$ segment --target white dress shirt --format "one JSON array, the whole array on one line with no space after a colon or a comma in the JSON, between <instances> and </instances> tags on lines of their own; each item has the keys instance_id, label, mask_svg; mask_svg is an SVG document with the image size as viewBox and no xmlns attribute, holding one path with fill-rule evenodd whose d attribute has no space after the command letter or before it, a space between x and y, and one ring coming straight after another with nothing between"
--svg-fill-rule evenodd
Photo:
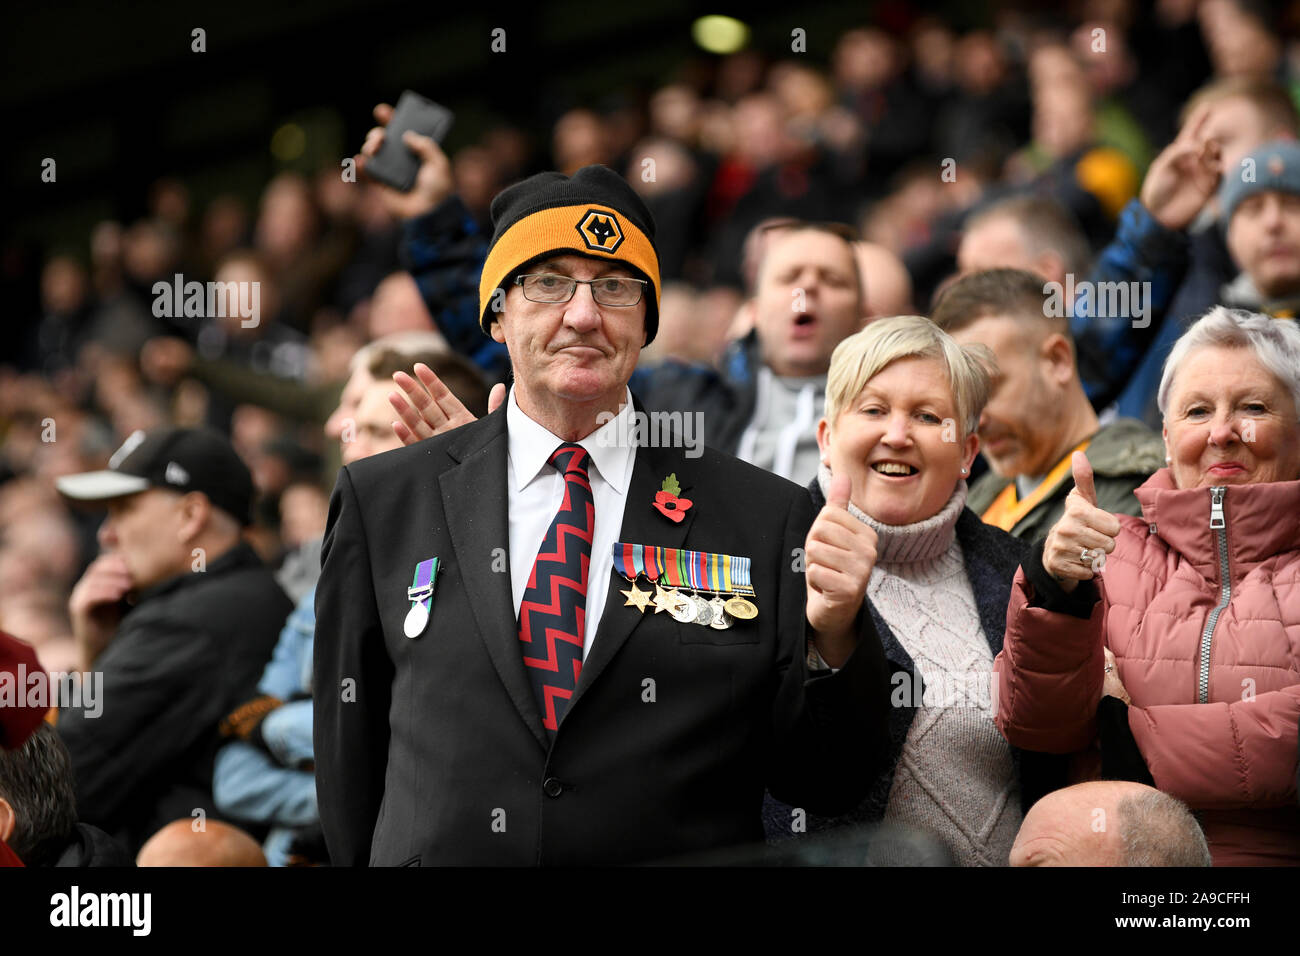
<instances>
[{"instance_id":1,"label":"white dress shirt","mask_svg":"<svg viewBox=\"0 0 1300 956\"><path fill-rule=\"evenodd\" d=\"M562 440L519 409L513 385L507 401L508 459L508 517L511 584L516 620L536 557L550 525L564 500L564 480L562 474L547 462ZM618 415L577 443L589 452L588 472L594 500L595 522L587 588L583 660L588 655L603 612L613 563L612 548L618 539L635 459L635 444L617 441L615 436L634 434L629 420L633 409L630 390Z\"/></svg>"}]
</instances>

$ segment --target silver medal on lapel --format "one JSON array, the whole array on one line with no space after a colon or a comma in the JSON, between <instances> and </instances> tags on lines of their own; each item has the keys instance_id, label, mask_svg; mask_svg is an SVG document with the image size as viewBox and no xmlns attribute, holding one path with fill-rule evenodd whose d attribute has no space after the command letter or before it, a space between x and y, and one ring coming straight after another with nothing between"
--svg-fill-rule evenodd
<instances>
[{"instance_id":1,"label":"silver medal on lapel","mask_svg":"<svg viewBox=\"0 0 1300 956\"><path fill-rule=\"evenodd\" d=\"M411 588L407 590L407 599L413 602L404 620L403 630L406 637L415 638L422 634L428 624L434 587L439 565L439 559L435 557L420 562L416 567Z\"/></svg>"},{"instance_id":2,"label":"silver medal on lapel","mask_svg":"<svg viewBox=\"0 0 1300 956\"><path fill-rule=\"evenodd\" d=\"M429 612L423 601L412 605L404 621L404 634L409 638L414 638L420 635L428 624Z\"/></svg>"}]
</instances>

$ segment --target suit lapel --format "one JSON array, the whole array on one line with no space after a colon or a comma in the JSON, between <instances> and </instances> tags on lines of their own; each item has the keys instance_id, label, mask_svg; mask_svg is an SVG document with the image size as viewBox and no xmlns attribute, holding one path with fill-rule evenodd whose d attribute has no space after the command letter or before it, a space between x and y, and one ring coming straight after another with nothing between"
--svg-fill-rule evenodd
<instances>
[{"instance_id":1,"label":"suit lapel","mask_svg":"<svg viewBox=\"0 0 1300 956\"><path fill-rule=\"evenodd\" d=\"M501 680L520 715L543 748L550 748L520 651L509 569L508 490L508 444L504 402L501 408L478 424L465 426L463 435L448 448L448 454L459 463L441 474L439 484L449 534L477 628ZM500 564L500 555L493 552L500 547L506 554L506 572L494 571Z\"/></svg>"},{"instance_id":2,"label":"suit lapel","mask_svg":"<svg viewBox=\"0 0 1300 956\"><path fill-rule=\"evenodd\" d=\"M703 488L691 488L699 483L698 460L690 463L678 449L638 446L618 542L678 548L683 545L701 503L694 495ZM569 707L570 712L640 624L652 611L642 612L626 606L621 591L630 587L625 579L611 568L611 581L601 620ZM680 523L674 523L651 505L663 481L671 472L676 474L682 486L682 497L692 500L693 504Z\"/></svg>"}]
</instances>

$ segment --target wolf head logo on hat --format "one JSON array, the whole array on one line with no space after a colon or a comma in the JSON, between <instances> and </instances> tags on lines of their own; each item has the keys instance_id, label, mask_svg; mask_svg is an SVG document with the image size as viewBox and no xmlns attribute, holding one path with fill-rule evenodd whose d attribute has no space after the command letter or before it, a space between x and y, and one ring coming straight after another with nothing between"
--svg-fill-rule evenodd
<instances>
[{"instance_id":1,"label":"wolf head logo on hat","mask_svg":"<svg viewBox=\"0 0 1300 956\"><path fill-rule=\"evenodd\" d=\"M494 231L480 281L480 325L488 335L502 299L495 294L531 265L548 257L570 254L606 261L615 260L649 283L646 289L646 344L653 340L657 330L660 277L653 216L626 180L609 167L594 165L581 168L571 178L555 171L539 173L502 191L492 202L491 211Z\"/></svg>"},{"instance_id":2,"label":"wolf head logo on hat","mask_svg":"<svg viewBox=\"0 0 1300 956\"><path fill-rule=\"evenodd\" d=\"M587 211L578 224L577 228L586 246L589 250L614 254L623 240L623 234L615 215L593 209Z\"/></svg>"}]
</instances>

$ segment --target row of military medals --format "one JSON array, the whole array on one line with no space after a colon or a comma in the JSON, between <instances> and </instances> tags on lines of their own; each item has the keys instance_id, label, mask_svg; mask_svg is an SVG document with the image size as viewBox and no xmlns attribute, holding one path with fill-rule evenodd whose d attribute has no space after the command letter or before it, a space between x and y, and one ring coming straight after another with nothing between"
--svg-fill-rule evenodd
<instances>
[{"instance_id":1,"label":"row of military medals","mask_svg":"<svg viewBox=\"0 0 1300 956\"><path fill-rule=\"evenodd\" d=\"M652 546L618 543L613 546L614 568L633 586L620 592L627 598L624 606L635 606L643 613L653 604L656 613L668 612L676 621L721 629L731 628L736 619L747 620L757 617L758 609L747 597L755 596L750 580L750 558ZM655 590L643 592L637 585L643 575Z\"/></svg>"}]
</instances>

